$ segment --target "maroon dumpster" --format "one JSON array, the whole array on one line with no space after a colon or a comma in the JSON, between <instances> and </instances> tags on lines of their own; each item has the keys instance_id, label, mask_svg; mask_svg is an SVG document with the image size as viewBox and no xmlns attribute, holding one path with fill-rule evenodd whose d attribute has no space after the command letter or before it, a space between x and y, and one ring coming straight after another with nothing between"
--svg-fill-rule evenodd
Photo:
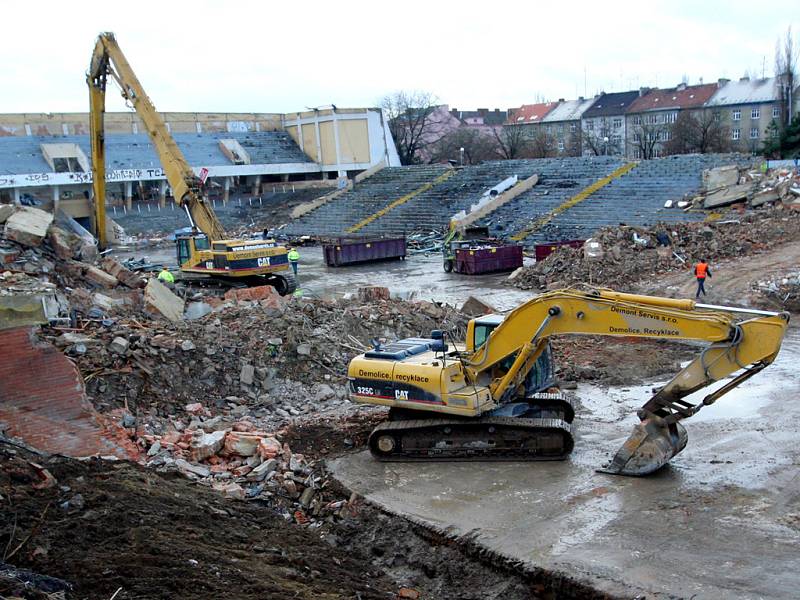
<instances>
[{"instance_id":1,"label":"maroon dumpster","mask_svg":"<svg viewBox=\"0 0 800 600\"><path fill-rule=\"evenodd\" d=\"M534 247L536 262L543 260L561 246L568 246L574 248L582 248L586 240L567 240L563 241L553 242L541 244L536 244Z\"/></svg>"},{"instance_id":2,"label":"maroon dumpster","mask_svg":"<svg viewBox=\"0 0 800 600\"><path fill-rule=\"evenodd\" d=\"M326 240L323 244L323 253L326 265L336 267L368 262L396 259L405 259L406 253L406 238L404 236L391 238L374 237L366 238L338 238Z\"/></svg>"},{"instance_id":3,"label":"maroon dumpster","mask_svg":"<svg viewBox=\"0 0 800 600\"><path fill-rule=\"evenodd\" d=\"M456 249L454 268L455 272L472 275L495 272L515 270L523 265L523 247L519 245L502 245L498 246L488 246L464 247Z\"/></svg>"}]
</instances>

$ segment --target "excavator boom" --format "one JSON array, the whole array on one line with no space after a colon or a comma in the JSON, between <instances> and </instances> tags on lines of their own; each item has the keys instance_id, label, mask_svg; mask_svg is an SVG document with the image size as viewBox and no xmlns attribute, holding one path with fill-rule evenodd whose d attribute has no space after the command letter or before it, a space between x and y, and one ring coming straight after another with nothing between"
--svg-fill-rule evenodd
<instances>
[{"instance_id":1,"label":"excavator boom","mask_svg":"<svg viewBox=\"0 0 800 600\"><path fill-rule=\"evenodd\" d=\"M87 76L90 93L90 125L95 216L95 229L100 247L104 248L107 243L105 205L106 188L105 173L105 141L104 122L106 89L109 77L118 84L126 101L131 105L141 120L155 148L176 203L186 211L192 228L192 234L176 237L177 258L183 278L203 284L213 281L215 285L273 285L281 296L293 293L297 284L289 269L289 263L286 249L271 240L245 240L227 239L223 227L203 193L200 179L196 176L129 64L112 33L107 32L98 35Z\"/></svg>"},{"instance_id":2,"label":"excavator boom","mask_svg":"<svg viewBox=\"0 0 800 600\"><path fill-rule=\"evenodd\" d=\"M176 202L187 211L193 224L212 240L225 239L225 230L212 210L205 202L201 191L199 178L195 175L159 113L146 93L120 48L113 33L105 32L98 37L92 57L87 79L90 90L90 106L91 110L90 129L92 153L93 187L96 206L104 208L105 192L105 139L103 118L105 109L106 84L109 76L117 82L125 99L136 111L143 123L155 147ZM102 247L106 243L103 223L98 214L98 236Z\"/></svg>"}]
</instances>

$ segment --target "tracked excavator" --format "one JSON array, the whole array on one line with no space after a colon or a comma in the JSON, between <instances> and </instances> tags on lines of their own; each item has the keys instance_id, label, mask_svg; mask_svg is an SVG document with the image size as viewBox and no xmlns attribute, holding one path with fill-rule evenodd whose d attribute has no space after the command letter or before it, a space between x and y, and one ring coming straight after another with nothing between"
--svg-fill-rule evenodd
<instances>
[{"instance_id":1,"label":"tracked excavator","mask_svg":"<svg viewBox=\"0 0 800 600\"><path fill-rule=\"evenodd\" d=\"M106 226L105 203L106 192L105 169L105 140L104 121L106 88L109 77L119 85L123 98L132 106L143 123L158 155L175 201L187 213L192 233L176 237L177 260L183 280L200 284L214 283L226 287L242 287L258 285L272 285L280 295L292 294L296 288L296 281L290 269L287 249L271 240L250 240L228 239L222 225L202 192L202 182L189 165L162 118L146 93L120 48L113 33L105 32L98 35L87 76L90 93L90 127L95 223L100 248L106 246Z\"/></svg>"},{"instance_id":2,"label":"tracked excavator","mask_svg":"<svg viewBox=\"0 0 800 600\"><path fill-rule=\"evenodd\" d=\"M577 334L707 342L701 353L652 396L637 413L640 420L627 440L602 471L624 475L646 475L659 469L687 445L687 432L681 423L772 363L778 354L789 319L789 314L696 303L692 300L653 297L589 288L551 291L531 299L505 315L482 316L468 321L466 343L454 343L443 331L433 331L430 338L410 338L377 347L352 359L348 371L350 399L356 402L390 407L388 420L375 428L367 441L374 457L383 461L450 460L557 460L567 458L574 446L572 430L575 411L570 398L553 388L554 378L549 342L556 335ZM694 392L727 378L725 383L698 400L689 398Z\"/></svg>"}]
</instances>

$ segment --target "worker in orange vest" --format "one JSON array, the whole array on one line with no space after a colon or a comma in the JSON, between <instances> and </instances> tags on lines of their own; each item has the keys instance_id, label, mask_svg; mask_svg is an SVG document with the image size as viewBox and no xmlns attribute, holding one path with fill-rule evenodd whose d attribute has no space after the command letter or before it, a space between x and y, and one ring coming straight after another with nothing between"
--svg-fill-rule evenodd
<instances>
[{"instance_id":1,"label":"worker in orange vest","mask_svg":"<svg viewBox=\"0 0 800 600\"><path fill-rule=\"evenodd\" d=\"M699 262L695 266L694 270L698 285L698 288L696 294L696 298L699 298L701 294L707 295L704 287L705 279L712 276L709 266L705 259L701 258Z\"/></svg>"}]
</instances>

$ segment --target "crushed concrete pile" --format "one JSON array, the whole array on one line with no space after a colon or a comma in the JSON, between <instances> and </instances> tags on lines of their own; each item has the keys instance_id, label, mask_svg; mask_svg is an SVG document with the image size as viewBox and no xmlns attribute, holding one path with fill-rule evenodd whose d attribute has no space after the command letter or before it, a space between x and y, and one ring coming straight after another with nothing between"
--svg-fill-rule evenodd
<instances>
[{"instance_id":1,"label":"crushed concrete pile","mask_svg":"<svg viewBox=\"0 0 800 600\"><path fill-rule=\"evenodd\" d=\"M642 280L651 280L661 274L672 271L689 270L699 259L704 258L713 262L721 258L751 255L783 242L796 239L800 233L800 213L776 208L770 210L758 211L734 220L679 224L659 225L649 229L625 226L602 229L580 249L565 246L558 249L541 262L517 270L508 277L511 284L522 289L554 289L579 284L600 285L620 289Z\"/></svg>"},{"instance_id":2,"label":"crushed concrete pile","mask_svg":"<svg viewBox=\"0 0 800 600\"><path fill-rule=\"evenodd\" d=\"M52 214L37 208L2 205L0 220L3 226L0 236L0 296L41 296L49 300L46 304L46 318L52 322L68 320L74 307L93 308L107 312L123 306L140 306L146 279L140 274L132 272L111 258L98 256L96 246L54 221Z\"/></svg>"},{"instance_id":3,"label":"crushed concrete pile","mask_svg":"<svg viewBox=\"0 0 800 600\"><path fill-rule=\"evenodd\" d=\"M690 207L709 209L715 209L728 206L747 208L769 207L779 204L789 207L800 209L800 176L797 169L784 168L765 170L755 170L732 165L704 171L703 176L703 191L692 199Z\"/></svg>"},{"instance_id":4,"label":"crushed concrete pile","mask_svg":"<svg viewBox=\"0 0 800 600\"><path fill-rule=\"evenodd\" d=\"M86 379L87 392L100 412L122 408L135 415L162 418L183 414L183 405L199 402L214 414L236 418L252 414L271 427L284 423L294 416L322 411L346 403L345 375L350 358L370 347L370 340L429 335L432 329L442 328L453 331L455 338L463 338L467 318L453 308L430 303L384 300L361 303L355 300L331 302L293 298L284 309L265 308L258 302L240 303L196 320L167 325L162 321L143 322L135 318L81 320L77 328L44 328L42 335L73 358Z\"/></svg>"},{"instance_id":5,"label":"crushed concrete pile","mask_svg":"<svg viewBox=\"0 0 800 600\"><path fill-rule=\"evenodd\" d=\"M330 483L321 463L307 459L301 454L292 452L288 444L279 440L281 433L258 431L253 421L243 419L227 427L219 417L209 418L210 414L199 402L185 406L185 410L194 416L191 425L182 431L172 430L160 435L145 434L138 440L147 450L146 466L163 471L176 471L231 498L241 499L258 499L284 511L285 518L303 525L345 516L351 507L347 499L325 493Z\"/></svg>"},{"instance_id":6,"label":"crushed concrete pile","mask_svg":"<svg viewBox=\"0 0 800 600\"><path fill-rule=\"evenodd\" d=\"M762 301L760 304L770 308L776 308L796 313L800 313L800 270L798 270L784 275L756 281L752 283L751 288Z\"/></svg>"}]
</instances>

